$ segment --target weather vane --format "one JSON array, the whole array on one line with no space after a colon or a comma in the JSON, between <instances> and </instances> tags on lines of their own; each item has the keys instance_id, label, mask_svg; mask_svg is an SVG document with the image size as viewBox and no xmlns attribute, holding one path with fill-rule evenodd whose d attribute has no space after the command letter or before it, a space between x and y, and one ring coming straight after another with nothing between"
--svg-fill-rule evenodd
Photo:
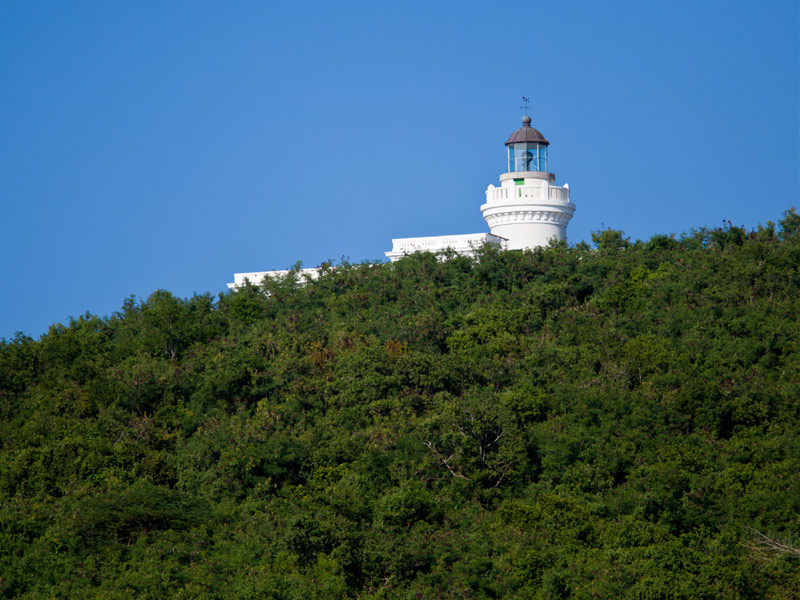
<instances>
[{"instance_id":1,"label":"weather vane","mask_svg":"<svg viewBox=\"0 0 800 600\"><path fill-rule=\"evenodd\" d=\"M530 105L530 100L528 97L522 96L523 104L523 105L519 107L525 110L525 115L528 116L528 113Z\"/></svg>"}]
</instances>

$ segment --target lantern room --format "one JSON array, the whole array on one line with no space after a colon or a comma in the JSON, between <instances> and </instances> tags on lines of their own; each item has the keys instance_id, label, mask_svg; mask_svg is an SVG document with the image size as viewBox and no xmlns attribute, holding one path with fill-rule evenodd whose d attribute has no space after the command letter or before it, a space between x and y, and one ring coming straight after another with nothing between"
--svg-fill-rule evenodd
<instances>
[{"instance_id":1,"label":"lantern room","mask_svg":"<svg viewBox=\"0 0 800 600\"><path fill-rule=\"evenodd\" d=\"M548 172L547 158L549 143L537 129L531 127L531 118L527 115L522 118L523 127L515 131L505 143L508 150L508 172Z\"/></svg>"}]
</instances>

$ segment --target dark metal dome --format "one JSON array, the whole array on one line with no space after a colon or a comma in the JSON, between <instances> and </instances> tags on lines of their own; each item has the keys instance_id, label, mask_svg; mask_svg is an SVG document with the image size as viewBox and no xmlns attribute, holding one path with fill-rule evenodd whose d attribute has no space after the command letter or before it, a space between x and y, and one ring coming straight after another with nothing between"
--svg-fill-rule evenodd
<instances>
[{"instance_id":1,"label":"dark metal dome","mask_svg":"<svg viewBox=\"0 0 800 600\"><path fill-rule=\"evenodd\" d=\"M531 127L531 118L527 115L522 119L523 127L514 131L505 143L505 145L510 145L516 143L527 142L531 142L549 146L549 141L546 140L542 133L536 129Z\"/></svg>"}]
</instances>

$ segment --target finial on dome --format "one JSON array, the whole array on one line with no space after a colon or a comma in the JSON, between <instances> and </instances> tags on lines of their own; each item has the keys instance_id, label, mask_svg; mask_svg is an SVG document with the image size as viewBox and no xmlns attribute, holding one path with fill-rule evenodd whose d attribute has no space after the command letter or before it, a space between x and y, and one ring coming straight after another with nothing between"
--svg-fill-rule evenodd
<instances>
[{"instance_id":1,"label":"finial on dome","mask_svg":"<svg viewBox=\"0 0 800 600\"><path fill-rule=\"evenodd\" d=\"M522 118L522 122L525 127L530 127L531 125L531 117L527 115L526 115Z\"/></svg>"}]
</instances>

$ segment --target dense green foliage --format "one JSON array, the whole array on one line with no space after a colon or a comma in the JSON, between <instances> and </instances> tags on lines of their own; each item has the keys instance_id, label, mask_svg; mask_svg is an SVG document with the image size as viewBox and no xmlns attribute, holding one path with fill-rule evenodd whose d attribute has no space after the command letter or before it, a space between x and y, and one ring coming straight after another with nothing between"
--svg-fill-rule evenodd
<instances>
[{"instance_id":1,"label":"dense green foliage","mask_svg":"<svg viewBox=\"0 0 800 600\"><path fill-rule=\"evenodd\" d=\"M477 259L413 255L394 264L342 264L313 282L298 282L297 275L220 296L180 299L160 290L143 302L130 301L110 319L87 316L53 328L37 342L20 334L0 347L0 597L364 599L735 598L800 598L800 259L800 217L790 210L780 224L749 232L732 226L633 243L612 229L596 234L595 246L553 247L528 253L482 249Z\"/></svg>"}]
</instances>

